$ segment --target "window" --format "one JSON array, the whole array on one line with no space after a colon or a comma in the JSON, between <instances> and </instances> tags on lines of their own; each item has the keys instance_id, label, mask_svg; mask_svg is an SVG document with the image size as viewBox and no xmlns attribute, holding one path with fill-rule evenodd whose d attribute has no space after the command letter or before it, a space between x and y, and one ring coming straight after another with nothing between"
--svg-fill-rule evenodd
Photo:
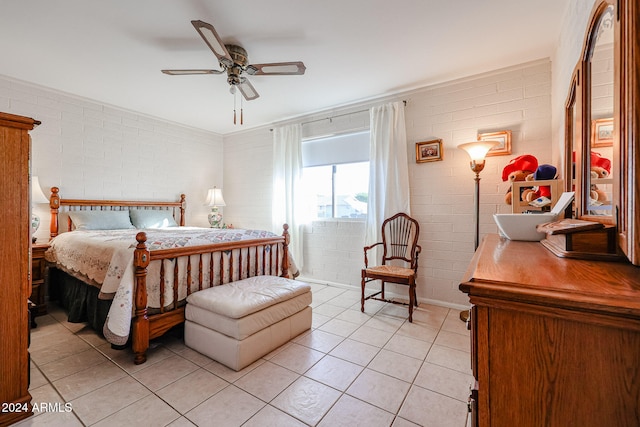
<instances>
[{"instance_id":1,"label":"window","mask_svg":"<svg viewBox=\"0 0 640 427\"><path fill-rule=\"evenodd\" d=\"M303 165L303 174L302 183L304 192L309 198L307 203L312 218L316 219L331 218L366 218L367 208L369 171L369 131L303 141L302 147Z\"/></svg>"}]
</instances>

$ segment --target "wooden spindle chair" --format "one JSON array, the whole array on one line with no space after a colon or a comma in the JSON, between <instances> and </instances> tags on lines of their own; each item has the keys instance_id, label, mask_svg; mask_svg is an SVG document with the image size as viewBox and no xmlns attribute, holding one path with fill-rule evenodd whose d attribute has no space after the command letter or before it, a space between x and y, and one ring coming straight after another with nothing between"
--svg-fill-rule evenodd
<instances>
[{"instance_id":1,"label":"wooden spindle chair","mask_svg":"<svg viewBox=\"0 0 640 427\"><path fill-rule=\"evenodd\" d=\"M416 280L418 264L418 257L422 247L417 244L419 235L419 225L417 221L404 213L398 213L384 221L382 225L382 241L369 246L364 247L364 260L365 266L362 270L362 275L361 287L362 291L361 304L361 311L364 312L365 300L371 299L409 306L409 321L412 322L413 308L418 306L416 292ZM409 303L385 298L385 286L386 282L409 286ZM380 265L368 267L368 251L381 245L383 251ZM381 280L381 290L365 297L365 287L368 282Z\"/></svg>"}]
</instances>

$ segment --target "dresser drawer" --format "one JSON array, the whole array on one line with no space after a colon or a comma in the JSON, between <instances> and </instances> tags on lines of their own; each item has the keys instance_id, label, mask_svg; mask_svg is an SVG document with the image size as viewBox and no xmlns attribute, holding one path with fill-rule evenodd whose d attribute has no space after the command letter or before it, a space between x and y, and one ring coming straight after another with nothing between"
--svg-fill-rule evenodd
<instances>
[{"instance_id":1,"label":"dresser drawer","mask_svg":"<svg viewBox=\"0 0 640 427\"><path fill-rule=\"evenodd\" d=\"M32 328L37 326L33 318L47 313L46 294L47 294L46 285L46 263L44 255L49 246L48 244L44 243L32 245L31 262L31 292L30 301L34 304L31 309L32 321Z\"/></svg>"},{"instance_id":2,"label":"dresser drawer","mask_svg":"<svg viewBox=\"0 0 640 427\"><path fill-rule=\"evenodd\" d=\"M44 280L45 262L44 258L32 258L32 283L39 282L43 282Z\"/></svg>"}]
</instances>

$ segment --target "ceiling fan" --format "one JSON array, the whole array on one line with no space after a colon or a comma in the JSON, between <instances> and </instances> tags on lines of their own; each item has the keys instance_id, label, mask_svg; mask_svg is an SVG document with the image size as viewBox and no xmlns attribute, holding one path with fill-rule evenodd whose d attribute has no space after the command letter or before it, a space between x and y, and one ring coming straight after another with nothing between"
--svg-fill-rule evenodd
<instances>
[{"instance_id":1,"label":"ceiling fan","mask_svg":"<svg viewBox=\"0 0 640 427\"><path fill-rule=\"evenodd\" d=\"M250 75L301 75L305 73L306 68L302 61L255 64L248 64L248 55L245 49L240 46L232 44L224 44L211 24L198 20L192 20L192 24L217 58L222 69L193 69L171 70L161 70L164 74L175 75L206 74L218 74L227 73L227 81L231 87L231 92L235 93L236 87L247 101L257 99L259 95L247 78L241 74L246 73Z\"/></svg>"}]
</instances>

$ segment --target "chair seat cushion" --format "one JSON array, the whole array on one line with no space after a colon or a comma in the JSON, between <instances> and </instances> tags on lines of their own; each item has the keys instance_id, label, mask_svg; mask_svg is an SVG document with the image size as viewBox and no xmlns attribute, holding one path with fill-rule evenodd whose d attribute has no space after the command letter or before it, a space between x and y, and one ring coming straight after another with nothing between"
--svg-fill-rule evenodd
<instances>
[{"instance_id":1,"label":"chair seat cushion","mask_svg":"<svg viewBox=\"0 0 640 427\"><path fill-rule=\"evenodd\" d=\"M382 274L387 276L401 278L406 278L416 275L413 269L396 266L386 265L381 265L367 268L364 270L365 272L378 275Z\"/></svg>"}]
</instances>

